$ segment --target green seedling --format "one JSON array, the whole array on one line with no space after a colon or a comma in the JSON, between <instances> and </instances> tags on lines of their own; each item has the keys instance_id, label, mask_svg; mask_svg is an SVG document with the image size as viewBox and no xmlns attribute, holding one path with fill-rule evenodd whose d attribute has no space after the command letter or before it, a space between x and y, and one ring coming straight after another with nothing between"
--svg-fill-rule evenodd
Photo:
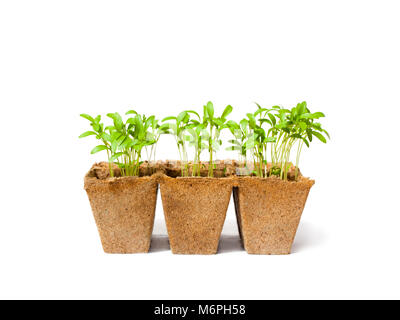
<instances>
[{"instance_id":1,"label":"green seedling","mask_svg":"<svg viewBox=\"0 0 400 320\"><path fill-rule=\"evenodd\" d=\"M204 142L207 141L208 133L206 130L206 126L200 121L194 120L192 119L186 130L188 134L187 138L189 142L189 146L194 147L194 158L192 172L192 176L200 176L200 157L203 150L207 149L207 144Z\"/></svg>"},{"instance_id":2,"label":"green seedling","mask_svg":"<svg viewBox=\"0 0 400 320\"><path fill-rule=\"evenodd\" d=\"M275 137L271 135L269 131L266 132L262 125L266 124L273 125L275 119L273 114L274 108L270 109L261 108L257 103L258 110L253 114L249 113L247 115L249 127L251 132L248 137L245 145L247 150L251 150L252 153L255 171L255 174L260 177L267 177L267 150L269 144L275 141Z\"/></svg>"},{"instance_id":3,"label":"green seedling","mask_svg":"<svg viewBox=\"0 0 400 320\"><path fill-rule=\"evenodd\" d=\"M233 110L232 106L228 105L224 110L220 117L214 117L214 108L212 102L208 102L203 108L203 122L204 126L208 129L208 134L205 138L207 139L207 145L209 153L209 165L208 176L213 178L214 166L213 156L222 144L220 137L220 132L224 129L229 127L227 123L227 117Z\"/></svg>"},{"instance_id":4,"label":"green seedling","mask_svg":"<svg viewBox=\"0 0 400 320\"><path fill-rule=\"evenodd\" d=\"M81 134L78 138L82 138L94 135L96 139L101 141L103 144L98 145L91 150L91 155L101 151L106 150L107 151L107 155L109 166L110 176L114 178L114 173L111 159L112 155L111 146L108 140L109 135L106 132L104 128L104 124L100 122L101 120L101 115L99 115L94 118L87 114L81 114L80 116L86 119L90 122L92 129L91 131L87 131Z\"/></svg>"},{"instance_id":5,"label":"green seedling","mask_svg":"<svg viewBox=\"0 0 400 320\"><path fill-rule=\"evenodd\" d=\"M250 132L249 125L249 121L246 119L242 119L239 124L231 120L227 122L227 125L234 138L227 141L232 145L226 148L227 151L237 151L239 155L239 163L245 167L247 166L247 154L246 141L249 136Z\"/></svg>"},{"instance_id":6,"label":"green seedling","mask_svg":"<svg viewBox=\"0 0 400 320\"><path fill-rule=\"evenodd\" d=\"M271 112L275 109L267 109L261 108L257 103L258 109L255 113L248 113L246 118L241 120L239 124L232 122L229 123L229 128L235 139L229 141L233 145L227 149L230 150L235 150L239 151L239 156L247 165L247 152L250 152L253 159L255 169L252 173L260 177L267 176L267 148L268 144L275 141L274 137L270 135L270 132L266 132L262 126L265 122L271 125L275 119Z\"/></svg>"},{"instance_id":7,"label":"green seedling","mask_svg":"<svg viewBox=\"0 0 400 320\"><path fill-rule=\"evenodd\" d=\"M147 140L150 141L154 141L156 142L150 145L151 146L147 145L145 147L148 163L149 167L151 162L151 161L155 162L156 156L156 151L158 142L162 134L167 134L168 130L167 126L163 126L159 124L159 120L157 120L153 115L146 120L146 123L149 123L149 130L147 133Z\"/></svg>"},{"instance_id":8,"label":"green seedling","mask_svg":"<svg viewBox=\"0 0 400 320\"><path fill-rule=\"evenodd\" d=\"M274 115L276 121L272 121L272 126L268 131L275 139L272 145L271 151L272 167L270 171L270 175L277 175L282 179L287 180L288 172L291 166L290 160L290 156L292 148L297 145L295 165L295 181L298 177L298 170L300 157L304 143L308 148L314 137L326 144L326 137L330 138L328 132L322 128L321 124L314 121L325 116L322 112L311 113L307 106L306 102L301 102L291 109L287 109L275 106L276 113Z\"/></svg>"},{"instance_id":9,"label":"green seedling","mask_svg":"<svg viewBox=\"0 0 400 320\"><path fill-rule=\"evenodd\" d=\"M238 151L240 163L247 164L247 154L251 154L254 164L254 174L260 177L277 176L284 180L288 179L288 172L291 167L290 157L292 149L297 146L295 165L295 177L297 181L300 156L304 145L309 147L314 137L326 144L326 138L330 138L328 133L317 120L325 116L322 112L311 113L305 102L300 103L291 109L287 109L277 106L267 109L257 104L257 110L253 113L248 113L245 118L238 123L231 121L227 121L227 117L232 111L232 107L228 105L219 118L215 116L213 102L208 102L203 108L203 118L195 111L191 110L183 111L176 117L163 118L161 126L155 116L146 117L133 110L127 112L131 117L124 122L121 116L117 113L110 113L106 115L113 121L113 125L105 127L101 120L101 115L94 117L87 114L80 115L89 121L92 129L81 134L80 138L94 136L101 143L92 149L91 154L106 150L109 165L110 177L114 176L113 163L118 164L122 176L138 176L140 167L143 147L146 151L148 162L155 160L156 146L162 134L173 134L177 144L181 162L181 176L189 176L187 145L194 148L194 158L192 172L192 176L200 176L201 167L200 158L201 152L207 149L209 153L208 177L213 177L216 166L214 162L216 152L222 144L220 134L223 129L228 128L232 134L234 138L228 141L232 144L226 150ZM271 168L268 168L268 150L271 157Z\"/></svg>"},{"instance_id":10,"label":"green seedling","mask_svg":"<svg viewBox=\"0 0 400 320\"><path fill-rule=\"evenodd\" d=\"M190 114L196 115L200 121L200 115L196 112L191 110L187 110L180 113L177 117L173 116L170 116L163 119L162 122L173 120L173 122L162 124L161 128L164 132L168 134L172 134L175 138L178 149L179 154L181 163L181 176L188 176L188 156L187 152L186 143L189 139L186 133L186 129L193 128L190 119Z\"/></svg>"},{"instance_id":11,"label":"green seedling","mask_svg":"<svg viewBox=\"0 0 400 320\"><path fill-rule=\"evenodd\" d=\"M80 137L85 137L91 135L95 135L97 139L101 140L104 144L96 146L92 151L92 154L103 150L107 151L110 172L110 176L114 177L113 167L112 163L116 163L120 169L122 176L138 176L142 153L143 148L156 144L158 138L148 129L155 125L155 116L148 117L139 115L136 111L130 110L125 114L134 116L124 122L119 113L108 113L107 116L113 120L113 125L105 127L100 121L100 116L93 118L86 114L80 115L90 121L93 131L84 132Z\"/></svg>"},{"instance_id":12,"label":"green seedling","mask_svg":"<svg viewBox=\"0 0 400 320\"><path fill-rule=\"evenodd\" d=\"M322 128L321 124L313 121L325 116L322 112L311 113L305 101L290 110L275 106L269 109L266 109L257 104L258 109L254 114L248 113L247 118L242 120L239 124L231 122L230 129L236 139L228 141L233 145L227 149L240 151L239 152L243 159L249 150L253 156L254 168L253 174L260 177L267 177L272 175L279 176L282 180L287 180L288 172L291 166L290 157L292 148L297 145L296 159L295 164L295 178L297 181L300 155L304 144L308 147L314 136L318 138L322 142L326 143L325 136L329 138L328 132ZM269 144L270 145L271 159L272 167L268 170L268 161L267 157ZM266 124L268 128L263 129ZM246 132L246 126L249 128Z\"/></svg>"},{"instance_id":13,"label":"green seedling","mask_svg":"<svg viewBox=\"0 0 400 320\"><path fill-rule=\"evenodd\" d=\"M323 143L327 142L325 137L330 138L329 134L326 130L322 128L321 124L313 121L326 116L321 112L311 113L307 107L307 103L305 101L298 104L290 110L286 109L278 109L278 115L277 113L278 122L272 130L277 138L272 154L273 158L273 166L281 168L280 175L281 179L287 180L288 167L290 169L290 164L289 159L292 148L297 144L297 148L295 166L295 178L297 181L298 173L298 169L300 157L304 143L308 148L315 137Z\"/></svg>"}]
</instances>

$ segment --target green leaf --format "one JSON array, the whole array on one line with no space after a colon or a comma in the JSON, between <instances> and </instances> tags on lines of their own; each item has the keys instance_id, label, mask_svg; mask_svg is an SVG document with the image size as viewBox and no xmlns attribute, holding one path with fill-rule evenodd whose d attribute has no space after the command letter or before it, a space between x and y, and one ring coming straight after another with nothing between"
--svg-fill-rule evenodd
<instances>
[{"instance_id":1,"label":"green leaf","mask_svg":"<svg viewBox=\"0 0 400 320\"><path fill-rule=\"evenodd\" d=\"M263 112L268 112L268 109L263 108L259 108L254 114L255 117Z\"/></svg>"},{"instance_id":2,"label":"green leaf","mask_svg":"<svg viewBox=\"0 0 400 320\"><path fill-rule=\"evenodd\" d=\"M240 121L240 125L243 131L246 131L246 129L249 123L247 119L244 119Z\"/></svg>"},{"instance_id":3,"label":"green leaf","mask_svg":"<svg viewBox=\"0 0 400 320\"><path fill-rule=\"evenodd\" d=\"M124 135L122 135L116 139L118 145L119 147L126 138Z\"/></svg>"},{"instance_id":4,"label":"green leaf","mask_svg":"<svg viewBox=\"0 0 400 320\"><path fill-rule=\"evenodd\" d=\"M307 124L303 122L299 122L299 125L302 130L306 130L307 128Z\"/></svg>"},{"instance_id":5,"label":"green leaf","mask_svg":"<svg viewBox=\"0 0 400 320\"><path fill-rule=\"evenodd\" d=\"M162 118L162 122L170 120L176 120L177 118L173 116L168 116L170 117L167 117L163 119Z\"/></svg>"},{"instance_id":6,"label":"green leaf","mask_svg":"<svg viewBox=\"0 0 400 320\"><path fill-rule=\"evenodd\" d=\"M120 117L119 113L115 112L116 113L108 113L107 116L112 119L113 119L114 125L117 130L122 130L123 126L123 122L121 116Z\"/></svg>"},{"instance_id":7,"label":"green leaf","mask_svg":"<svg viewBox=\"0 0 400 320\"><path fill-rule=\"evenodd\" d=\"M97 146L91 150L91 154L94 154L98 152L103 150L107 150L107 147L104 145L99 145Z\"/></svg>"},{"instance_id":8,"label":"green leaf","mask_svg":"<svg viewBox=\"0 0 400 320\"><path fill-rule=\"evenodd\" d=\"M191 113L196 115L200 121L200 116L199 115L196 111L190 110L186 110L187 113Z\"/></svg>"},{"instance_id":9,"label":"green leaf","mask_svg":"<svg viewBox=\"0 0 400 320\"><path fill-rule=\"evenodd\" d=\"M105 140L106 141L111 142L111 136L108 134L103 132L101 135L101 138Z\"/></svg>"},{"instance_id":10,"label":"green leaf","mask_svg":"<svg viewBox=\"0 0 400 320\"><path fill-rule=\"evenodd\" d=\"M214 119L214 123L218 125L218 126L222 126L224 124L224 120L220 119Z\"/></svg>"},{"instance_id":11,"label":"green leaf","mask_svg":"<svg viewBox=\"0 0 400 320\"><path fill-rule=\"evenodd\" d=\"M305 113L306 111L306 107L307 105L305 101L301 103L298 103L296 109L297 107L297 113L300 115Z\"/></svg>"},{"instance_id":12,"label":"green leaf","mask_svg":"<svg viewBox=\"0 0 400 320\"><path fill-rule=\"evenodd\" d=\"M117 152L119 153L115 153L111 158L110 156L110 161L114 161L116 160L124 154L123 152Z\"/></svg>"},{"instance_id":13,"label":"green leaf","mask_svg":"<svg viewBox=\"0 0 400 320\"><path fill-rule=\"evenodd\" d=\"M268 119L259 119L259 122L262 123L267 123L272 126L272 124L270 120Z\"/></svg>"},{"instance_id":14,"label":"green leaf","mask_svg":"<svg viewBox=\"0 0 400 320\"><path fill-rule=\"evenodd\" d=\"M297 108L295 107L294 106L291 110L291 119L294 120L296 118L297 114Z\"/></svg>"},{"instance_id":15,"label":"green leaf","mask_svg":"<svg viewBox=\"0 0 400 320\"><path fill-rule=\"evenodd\" d=\"M206 123L207 121L208 116L207 111L207 107L205 104L203 107L203 122Z\"/></svg>"},{"instance_id":16,"label":"green leaf","mask_svg":"<svg viewBox=\"0 0 400 320\"><path fill-rule=\"evenodd\" d=\"M113 153L116 152L117 148L118 148L118 144L117 140L113 140L111 144L111 150Z\"/></svg>"},{"instance_id":17,"label":"green leaf","mask_svg":"<svg viewBox=\"0 0 400 320\"><path fill-rule=\"evenodd\" d=\"M318 132L314 131L312 131L312 134L318 138L318 139L324 143L326 143L326 140L324 136Z\"/></svg>"},{"instance_id":18,"label":"green leaf","mask_svg":"<svg viewBox=\"0 0 400 320\"><path fill-rule=\"evenodd\" d=\"M127 137L125 137L125 138L121 143L119 147L122 149L126 149L132 147L133 143L133 140L131 138Z\"/></svg>"},{"instance_id":19,"label":"green leaf","mask_svg":"<svg viewBox=\"0 0 400 320\"><path fill-rule=\"evenodd\" d=\"M256 122L253 114L249 113L247 113L247 117L249 118L249 123L250 127L254 129L256 125Z\"/></svg>"},{"instance_id":20,"label":"green leaf","mask_svg":"<svg viewBox=\"0 0 400 320\"><path fill-rule=\"evenodd\" d=\"M176 117L178 123L181 123L183 119L187 116L187 112L185 111L184 111L180 113L177 118Z\"/></svg>"},{"instance_id":21,"label":"green leaf","mask_svg":"<svg viewBox=\"0 0 400 320\"><path fill-rule=\"evenodd\" d=\"M97 133L92 131L87 131L83 133L78 137L81 138L86 137L92 135L97 135Z\"/></svg>"},{"instance_id":22,"label":"green leaf","mask_svg":"<svg viewBox=\"0 0 400 320\"><path fill-rule=\"evenodd\" d=\"M305 113L300 116L300 119L317 119L322 117L326 117L325 116L322 112L317 112L315 113Z\"/></svg>"},{"instance_id":23,"label":"green leaf","mask_svg":"<svg viewBox=\"0 0 400 320\"><path fill-rule=\"evenodd\" d=\"M233 108L231 105L228 105L224 110L222 114L221 118L226 119L227 116L232 112Z\"/></svg>"},{"instance_id":24,"label":"green leaf","mask_svg":"<svg viewBox=\"0 0 400 320\"><path fill-rule=\"evenodd\" d=\"M270 113L268 113L268 117L269 117L274 127L276 124L276 119L274 115Z\"/></svg>"},{"instance_id":25,"label":"green leaf","mask_svg":"<svg viewBox=\"0 0 400 320\"><path fill-rule=\"evenodd\" d=\"M99 124L99 123L101 119L101 115L98 115L94 120L95 123Z\"/></svg>"},{"instance_id":26,"label":"green leaf","mask_svg":"<svg viewBox=\"0 0 400 320\"><path fill-rule=\"evenodd\" d=\"M120 113L115 112L114 114L115 116L114 120L114 124L117 129L118 130L122 130L123 126L123 122L122 117L118 114Z\"/></svg>"},{"instance_id":27,"label":"green leaf","mask_svg":"<svg viewBox=\"0 0 400 320\"><path fill-rule=\"evenodd\" d=\"M92 122L95 122L93 118L94 117L89 116L91 115L85 114L80 114L80 116Z\"/></svg>"},{"instance_id":28,"label":"green leaf","mask_svg":"<svg viewBox=\"0 0 400 320\"><path fill-rule=\"evenodd\" d=\"M214 115L214 109L213 105L211 101L210 100L207 104L206 108L207 112L208 115L210 119L212 119Z\"/></svg>"},{"instance_id":29,"label":"green leaf","mask_svg":"<svg viewBox=\"0 0 400 320\"><path fill-rule=\"evenodd\" d=\"M230 127L234 128L235 129L240 129L240 127L235 121L231 120L228 120L226 124Z\"/></svg>"},{"instance_id":30,"label":"green leaf","mask_svg":"<svg viewBox=\"0 0 400 320\"><path fill-rule=\"evenodd\" d=\"M126 123L129 124L137 125L136 124L136 119L134 118L131 118L127 119Z\"/></svg>"},{"instance_id":31,"label":"green leaf","mask_svg":"<svg viewBox=\"0 0 400 320\"><path fill-rule=\"evenodd\" d=\"M308 129L307 129L306 133L307 131L307 136L310 142L312 142L312 130Z\"/></svg>"},{"instance_id":32,"label":"green leaf","mask_svg":"<svg viewBox=\"0 0 400 320\"><path fill-rule=\"evenodd\" d=\"M134 110L130 110L125 113L126 115L133 114L139 114Z\"/></svg>"},{"instance_id":33,"label":"green leaf","mask_svg":"<svg viewBox=\"0 0 400 320\"><path fill-rule=\"evenodd\" d=\"M101 126L98 124L94 122L92 123L91 124L91 125L96 132L100 132L101 130Z\"/></svg>"},{"instance_id":34,"label":"green leaf","mask_svg":"<svg viewBox=\"0 0 400 320\"><path fill-rule=\"evenodd\" d=\"M320 112L316 112L312 114L314 119L319 119L317 118L325 117L324 113Z\"/></svg>"}]
</instances>

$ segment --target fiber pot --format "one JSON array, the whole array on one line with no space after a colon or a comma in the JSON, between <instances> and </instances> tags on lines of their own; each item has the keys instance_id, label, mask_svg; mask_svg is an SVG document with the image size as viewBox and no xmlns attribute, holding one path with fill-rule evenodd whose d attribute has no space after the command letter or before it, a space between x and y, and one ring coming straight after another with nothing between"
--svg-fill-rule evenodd
<instances>
[{"instance_id":1,"label":"fiber pot","mask_svg":"<svg viewBox=\"0 0 400 320\"><path fill-rule=\"evenodd\" d=\"M134 177L119 177L98 179L98 172L105 172L94 165L85 177L84 182L84 187L87 193L100 236L103 248L106 253L144 253L149 251L154 222L158 185L157 180L154 176Z\"/></svg>"},{"instance_id":2,"label":"fiber pot","mask_svg":"<svg viewBox=\"0 0 400 320\"><path fill-rule=\"evenodd\" d=\"M274 177L267 178L247 177L238 177L236 181L236 186L233 190L234 194L235 208L241 237L244 247L249 254L289 254L309 192L315 181L300 176L298 181L284 181Z\"/></svg>"},{"instance_id":3,"label":"fiber pot","mask_svg":"<svg viewBox=\"0 0 400 320\"><path fill-rule=\"evenodd\" d=\"M179 177L173 178L163 175L160 180L160 187L163 206L171 249L174 254L214 254L217 252L219 241L231 195L233 182L232 178Z\"/></svg>"}]
</instances>

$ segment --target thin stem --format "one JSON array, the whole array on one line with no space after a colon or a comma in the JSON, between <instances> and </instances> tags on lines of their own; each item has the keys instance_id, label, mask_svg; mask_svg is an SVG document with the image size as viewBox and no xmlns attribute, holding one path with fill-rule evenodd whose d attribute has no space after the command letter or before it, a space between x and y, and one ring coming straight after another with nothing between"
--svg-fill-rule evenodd
<instances>
[{"instance_id":1,"label":"thin stem","mask_svg":"<svg viewBox=\"0 0 400 320\"><path fill-rule=\"evenodd\" d=\"M113 168L112 163L110 160L110 151L107 147L107 154L109 167L110 177L114 177L114 172Z\"/></svg>"},{"instance_id":2,"label":"thin stem","mask_svg":"<svg viewBox=\"0 0 400 320\"><path fill-rule=\"evenodd\" d=\"M209 154L210 154L208 175L209 177L213 177L213 151L212 140L213 142L212 135L212 125L210 122L210 129L209 146Z\"/></svg>"},{"instance_id":3,"label":"thin stem","mask_svg":"<svg viewBox=\"0 0 400 320\"><path fill-rule=\"evenodd\" d=\"M297 150L296 162L295 175L295 179L297 182L298 175L299 161L301 152L303 145L303 141L301 140L299 140L298 151Z\"/></svg>"},{"instance_id":4,"label":"thin stem","mask_svg":"<svg viewBox=\"0 0 400 320\"><path fill-rule=\"evenodd\" d=\"M263 149L264 155L264 159L265 163L264 166L265 164L264 169L264 177L267 177L268 175L268 168L267 153L267 143L265 143L264 150Z\"/></svg>"}]
</instances>

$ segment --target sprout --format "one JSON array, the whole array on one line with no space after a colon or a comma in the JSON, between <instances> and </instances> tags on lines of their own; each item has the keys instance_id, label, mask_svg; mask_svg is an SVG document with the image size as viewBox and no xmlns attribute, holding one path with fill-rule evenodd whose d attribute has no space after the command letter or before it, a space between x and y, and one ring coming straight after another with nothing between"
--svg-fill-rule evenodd
<instances>
[{"instance_id":1,"label":"sprout","mask_svg":"<svg viewBox=\"0 0 400 320\"><path fill-rule=\"evenodd\" d=\"M135 110L130 110L125 114L134 116L124 122L119 113L110 113L106 115L113 120L113 125L104 128L104 124L100 123L101 115L94 118L86 114L81 114L82 117L90 121L93 131L88 131L80 135L80 139L94 134L98 140L101 140L102 144L95 147L91 152L93 154L106 149L109 164L110 176L114 178L114 172L112 163L116 163L120 169L122 176L139 176L139 168L141 163L142 149L149 146L155 150L155 146L160 136L154 133L154 128L158 130L157 123L154 116L148 118L144 115L139 115Z\"/></svg>"},{"instance_id":2,"label":"sprout","mask_svg":"<svg viewBox=\"0 0 400 320\"><path fill-rule=\"evenodd\" d=\"M214 164L213 160L213 156L222 144L220 137L220 132L224 129L229 127L227 123L227 117L233 110L232 106L228 105L224 110L220 117L214 117L214 108L212 102L208 102L203 108L203 113L204 115L203 120L203 124L209 129L209 133L207 137L206 137L208 142L209 160L208 177L213 177Z\"/></svg>"},{"instance_id":3,"label":"sprout","mask_svg":"<svg viewBox=\"0 0 400 320\"><path fill-rule=\"evenodd\" d=\"M229 104L224 110L220 117L215 116L213 102L208 102L203 108L203 119L196 111L190 110L183 111L177 116L164 117L162 126L154 116L147 117L139 114L133 110L128 111L125 115L133 115L124 122L121 116L117 113L106 114L114 123L110 126L105 127L101 120L100 114L94 118L86 113L80 115L89 121L93 130L82 133L79 138L87 137L93 135L103 143L92 149L91 154L106 150L109 164L110 176L114 177L113 166L114 161L120 169L122 176L138 176L143 147L145 149L149 163L155 159L156 146L162 134L171 134L175 137L181 162L181 176L189 176L189 170L187 146L194 148L194 157L192 171L192 176L200 176L201 167L200 158L202 152L208 149L209 155L208 177L214 177L215 155L222 143L220 136L222 130L228 128L234 137L228 141L231 145L226 149L238 152L240 162L247 166L247 154L251 154L254 164L254 169L252 173L259 177L277 176L284 180L288 180L288 173L291 166L290 157L293 148L297 147L295 161L295 181L299 173L298 167L301 153L304 145L309 147L314 137L325 143L330 134L316 120L326 116L321 112L311 113L305 101L289 110L278 106L266 109L257 104L257 110L253 113L247 113L245 118L238 123L226 119L233 109ZM268 155L270 155L270 168L268 164Z\"/></svg>"},{"instance_id":4,"label":"sprout","mask_svg":"<svg viewBox=\"0 0 400 320\"><path fill-rule=\"evenodd\" d=\"M230 128L236 139L230 141L233 145L230 150L239 150L242 156L246 157L247 151L252 153L255 168L254 172L258 177L279 176L282 180L287 180L289 170L291 166L290 159L291 150L297 144L296 160L295 165L295 181L298 177L298 169L300 156L304 143L308 148L314 136L318 138L322 142L326 143L325 135L329 138L328 132L322 128L321 124L313 121L325 116L322 112L311 113L305 101L290 110L275 106L270 109L263 108L257 104L258 110L254 113L248 113L246 118L241 121L239 134L233 132L239 126L233 122ZM271 167L268 171L268 164L267 160L268 150L268 145L271 145L270 149L271 157ZM266 124L269 125L268 131L262 127Z\"/></svg>"}]
</instances>

